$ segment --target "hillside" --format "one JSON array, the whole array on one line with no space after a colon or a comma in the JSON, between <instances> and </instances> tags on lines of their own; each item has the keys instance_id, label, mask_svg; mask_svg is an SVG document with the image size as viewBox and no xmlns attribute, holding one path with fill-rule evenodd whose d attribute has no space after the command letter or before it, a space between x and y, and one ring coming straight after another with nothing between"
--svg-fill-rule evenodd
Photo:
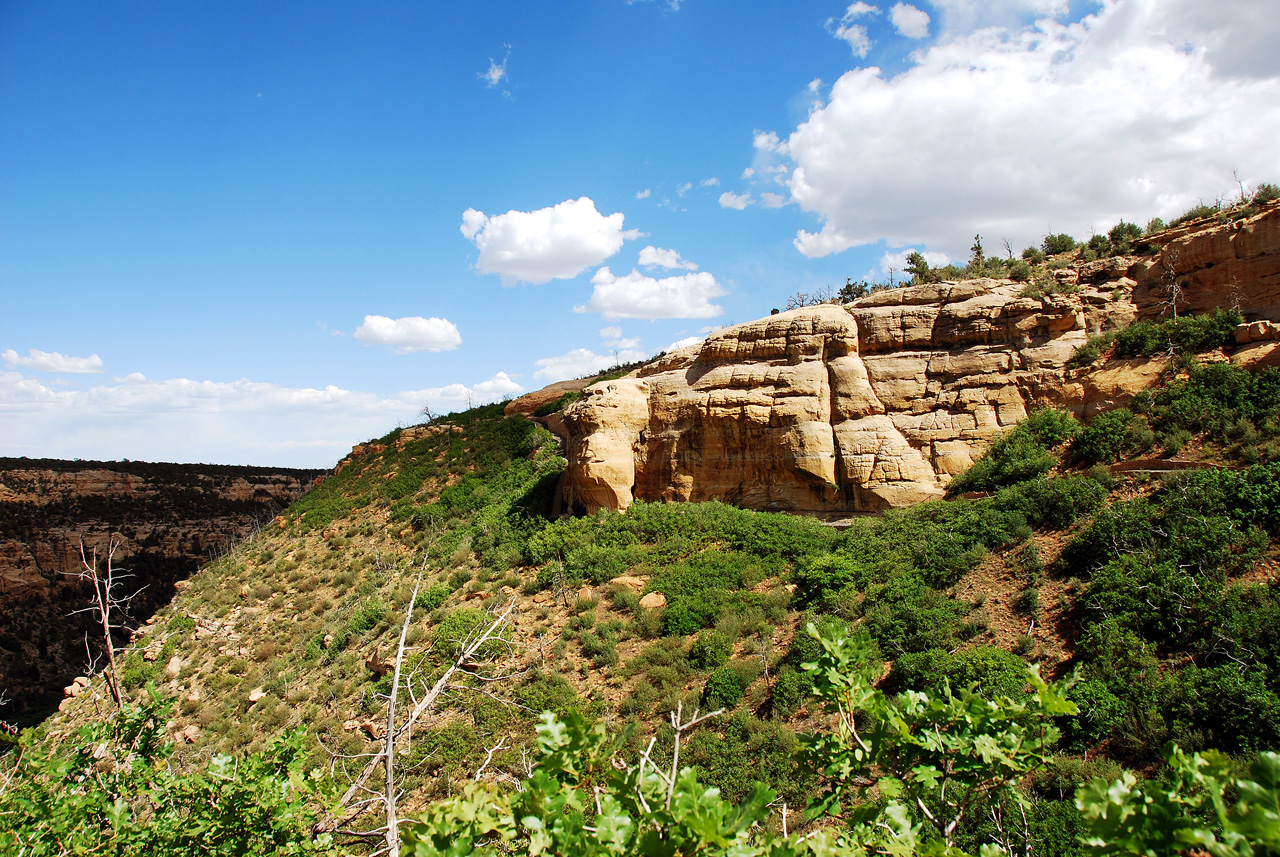
<instances>
[{"instance_id":1,"label":"hillside","mask_svg":"<svg viewBox=\"0 0 1280 857\"><path fill-rule=\"evenodd\" d=\"M1028 701L1027 664L1056 679L1077 671L1056 756L1019 785L1036 854L1081 854L1073 791L1094 777L1158 771L1166 741L1192 751L1215 748L1243 760L1280 747L1280 551L1280 370L1276 370L1280 208L1271 204L1152 233L1140 252L1087 259L1078 251L1038 262L1026 282L994 277L873 293L844 306L804 307L731 329L613 380L450 415L357 446L329 477L268 527L202 569L135 637L121 661L121 684L140 701L150 682L176 706L155 725L179 743L173 765L197 767L210 752L265 751L274 739L300 726L302 754L337 794L355 783L382 789L376 755L387 733L387 696L402 640L409 709L422 703L411 740L397 745L404 817L481 779L505 789L529 776L539 713L576 711L613 731L634 724L625 747L668 762L671 712L725 708L688 738L679 757L735 805L763 781L793 810L820 794L824 778L797 759L798 733L832 726L813 698L814 674L801 668L822 652L804 626L855 636L861 664L885 690L943 694L944 685ZM99 677L43 728L53 744L112 707ZM992 838L1000 807L965 818L954 844L972 853ZM351 805L337 816L342 829L372 831L381 822ZM506 616L483 647L475 635ZM574 518L552 513L562 505L590 512ZM791 831L815 829L796 813Z\"/></svg>"}]
</instances>

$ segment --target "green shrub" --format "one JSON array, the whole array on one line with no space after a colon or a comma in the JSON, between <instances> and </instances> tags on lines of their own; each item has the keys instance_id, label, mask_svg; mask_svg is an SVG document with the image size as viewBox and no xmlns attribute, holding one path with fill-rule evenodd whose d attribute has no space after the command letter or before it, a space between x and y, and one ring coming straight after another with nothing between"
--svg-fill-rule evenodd
<instances>
[{"instance_id":1,"label":"green shrub","mask_svg":"<svg viewBox=\"0 0 1280 857\"><path fill-rule=\"evenodd\" d=\"M711 670L721 666L727 661L732 653L733 645L731 640L724 634L716 630L705 630L698 634L691 644L688 656L689 662L696 668L700 670Z\"/></svg>"},{"instance_id":2,"label":"green shrub","mask_svg":"<svg viewBox=\"0 0 1280 857\"><path fill-rule=\"evenodd\" d=\"M1117 357L1128 358L1143 356L1149 357L1168 352L1176 354L1194 354L1234 343L1236 327L1245 320L1238 310L1219 308L1208 314L1187 316L1159 321L1141 320L1117 332L1115 336Z\"/></svg>"},{"instance_id":3,"label":"green shrub","mask_svg":"<svg viewBox=\"0 0 1280 857\"><path fill-rule=\"evenodd\" d=\"M1009 279L1019 282L1028 282L1031 280L1032 270L1031 264L1024 260L1017 260L1008 266L1008 275Z\"/></svg>"},{"instance_id":4,"label":"green shrub","mask_svg":"<svg viewBox=\"0 0 1280 857\"><path fill-rule=\"evenodd\" d=\"M1029 246L1021 252L1021 259L1032 265L1042 264L1045 260L1045 252L1041 249L1033 246Z\"/></svg>"},{"instance_id":5,"label":"green shrub","mask_svg":"<svg viewBox=\"0 0 1280 857\"><path fill-rule=\"evenodd\" d=\"M1115 253L1124 255L1129 253L1137 240L1143 236L1143 229L1136 224L1122 220L1108 231L1107 238Z\"/></svg>"},{"instance_id":6,"label":"green shrub","mask_svg":"<svg viewBox=\"0 0 1280 857\"><path fill-rule=\"evenodd\" d=\"M157 681L160 675L158 663L146 661L142 656L141 652L131 652L119 661L119 683L126 690L135 690L144 686L149 682Z\"/></svg>"},{"instance_id":7,"label":"green shrub","mask_svg":"<svg viewBox=\"0 0 1280 857\"><path fill-rule=\"evenodd\" d=\"M728 666L722 666L711 673L706 682L702 696L703 702L709 709L722 708L729 710L736 708L743 698L745 689L736 671Z\"/></svg>"},{"instance_id":8,"label":"green shrub","mask_svg":"<svg viewBox=\"0 0 1280 857\"><path fill-rule=\"evenodd\" d=\"M1257 187L1250 200L1255 205L1262 204L1280 199L1280 187L1272 183L1261 183Z\"/></svg>"},{"instance_id":9,"label":"green shrub","mask_svg":"<svg viewBox=\"0 0 1280 857\"><path fill-rule=\"evenodd\" d=\"M807 673L788 668L776 674L773 682L771 699L773 716L785 720L793 716L812 693L812 677Z\"/></svg>"},{"instance_id":10,"label":"green shrub","mask_svg":"<svg viewBox=\"0 0 1280 857\"><path fill-rule=\"evenodd\" d=\"M1116 334L1108 333L1088 337L1085 343L1076 348L1066 364L1068 368L1082 368L1093 364L1102 354L1105 349L1109 347Z\"/></svg>"},{"instance_id":11,"label":"green shrub","mask_svg":"<svg viewBox=\"0 0 1280 857\"><path fill-rule=\"evenodd\" d=\"M1045 254L1050 256L1068 252L1075 249L1078 246L1076 240L1071 236L1065 233L1054 234L1046 235L1042 243L1042 249Z\"/></svg>"},{"instance_id":12,"label":"green shrub","mask_svg":"<svg viewBox=\"0 0 1280 857\"><path fill-rule=\"evenodd\" d=\"M435 610L442 606L453 590L447 583L439 582L419 592L414 602L415 609L430 612Z\"/></svg>"},{"instance_id":13,"label":"green shrub","mask_svg":"<svg viewBox=\"0 0 1280 857\"><path fill-rule=\"evenodd\" d=\"M972 491L993 491L999 488L1037 477L1053 468L1058 463L1053 449L1074 437L1080 427L1068 412L1045 408L1034 410L1012 429L996 437L983 455L966 471L956 476L948 487L949 497Z\"/></svg>"},{"instance_id":14,"label":"green shrub","mask_svg":"<svg viewBox=\"0 0 1280 857\"><path fill-rule=\"evenodd\" d=\"M1140 430L1147 427L1144 418L1136 417L1128 408L1119 408L1096 415L1072 442L1072 453L1074 460L1085 464L1106 463L1117 461L1127 452L1139 450Z\"/></svg>"},{"instance_id":15,"label":"green shrub","mask_svg":"<svg viewBox=\"0 0 1280 857\"><path fill-rule=\"evenodd\" d=\"M979 646L953 653L939 648L901 655L895 661L885 684L886 689L897 692L912 690L923 691L935 696L946 683L956 692L973 685L978 694L987 697L1001 695L1013 698L1025 697L1027 680L1027 665L1022 659L1005 650L992 646Z\"/></svg>"},{"instance_id":16,"label":"green shrub","mask_svg":"<svg viewBox=\"0 0 1280 857\"><path fill-rule=\"evenodd\" d=\"M546 403L540 406L534 411L534 415L540 417L545 417L562 410L569 405L579 400L582 394L581 391L571 391L563 394L555 400Z\"/></svg>"},{"instance_id":17,"label":"green shrub","mask_svg":"<svg viewBox=\"0 0 1280 857\"><path fill-rule=\"evenodd\" d=\"M1056 478L1038 477L999 491L994 499L999 508L1020 513L1032 527L1064 530L1082 517L1095 511L1107 497L1108 489L1090 476L1074 475Z\"/></svg>"},{"instance_id":18,"label":"green shrub","mask_svg":"<svg viewBox=\"0 0 1280 857\"><path fill-rule=\"evenodd\" d=\"M1191 208L1170 222L1169 227L1175 227L1187 222L1215 216L1221 212L1221 205L1216 202L1212 205L1201 202Z\"/></svg>"},{"instance_id":19,"label":"green shrub","mask_svg":"<svg viewBox=\"0 0 1280 857\"><path fill-rule=\"evenodd\" d=\"M756 786L766 786L793 805L801 806L811 795L815 776L803 768L798 759L799 744L794 733L784 723L763 721L745 711L736 711L712 729L699 730L689 741L687 755L681 754L697 770L702 784L719 789L725 799L737 803L748 799Z\"/></svg>"}]
</instances>

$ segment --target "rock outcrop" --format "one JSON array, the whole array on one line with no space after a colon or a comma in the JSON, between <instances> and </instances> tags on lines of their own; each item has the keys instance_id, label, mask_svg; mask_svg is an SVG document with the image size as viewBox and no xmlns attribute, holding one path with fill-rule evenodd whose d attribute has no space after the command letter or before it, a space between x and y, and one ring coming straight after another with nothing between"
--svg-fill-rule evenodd
<instances>
[{"instance_id":1,"label":"rock outcrop","mask_svg":"<svg viewBox=\"0 0 1280 857\"><path fill-rule=\"evenodd\" d=\"M1166 370L1162 360L1117 361L1097 372L1067 369L1067 361L1087 336L1167 311L1174 300L1184 313L1237 305L1252 323L1280 317L1280 206L1235 222L1205 221L1151 237L1159 252L1146 257L1113 257L1054 270L1059 289L1041 298L1025 297L1023 284L987 279L885 290L845 305L824 305L793 310L717 332L699 345L667 354L626 377L589 386L556 426L566 438L565 501L576 510L624 509L637 499L654 501L719 499L749 508L818 513L874 511L940 497L952 476L968 467L992 439L1038 406L1066 407L1083 416L1125 404ZM1258 324L1259 340L1272 328Z\"/></svg>"},{"instance_id":2,"label":"rock outcrop","mask_svg":"<svg viewBox=\"0 0 1280 857\"><path fill-rule=\"evenodd\" d=\"M172 597L175 584L191 574L212 555L241 541L254 527L264 524L309 488L322 471L132 462L81 462L0 458L0 689L8 694L4 717L23 719L25 711L38 712L56 706L63 686L85 668L85 631L92 628L92 616L70 614L86 605L84 586L73 574L81 568L80 545L104 558L110 541L119 541L113 565L129 570L128 591L142 590L131 603L131 622L139 622Z\"/></svg>"}]
</instances>

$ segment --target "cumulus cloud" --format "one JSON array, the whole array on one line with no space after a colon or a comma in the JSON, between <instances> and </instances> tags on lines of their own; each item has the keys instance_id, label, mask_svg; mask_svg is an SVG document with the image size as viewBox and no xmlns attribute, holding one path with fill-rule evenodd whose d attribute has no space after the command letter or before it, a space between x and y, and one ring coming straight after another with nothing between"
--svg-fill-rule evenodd
<instances>
[{"instance_id":1,"label":"cumulus cloud","mask_svg":"<svg viewBox=\"0 0 1280 857\"><path fill-rule=\"evenodd\" d=\"M837 38L847 42L851 48L853 55L861 58L866 56L870 49L871 44L868 33L865 27L855 22L864 17L881 13L879 9L859 0L848 6L841 19L829 18L826 24L828 31Z\"/></svg>"},{"instance_id":2,"label":"cumulus cloud","mask_svg":"<svg viewBox=\"0 0 1280 857\"><path fill-rule=\"evenodd\" d=\"M750 193L740 195L725 190L719 197L719 203L722 208L728 208L738 210L743 210L747 207L752 204L752 198Z\"/></svg>"},{"instance_id":3,"label":"cumulus cloud","mask_svg":"<svg viewBox=\"0 0 1280 857\"><path fill-rule=\"evenodd\" d=\"M899 250L886 252L882 255L877 270L871 273L887 277L891 272L901 276L907 268L907 257L910 253L919 251L931 267L941 267L949 264L952 260L947 254L937 251L923 250L923 248L907 248Z\"/></svg>"},{"instance_id":4,"label":"cumulus cloud","mask_svg":"<svg viewBox=\"0 0 1280 857\"><path fill-rule=\"evenodd\" d=\"M775 209L784 206L788 201L786 197L780 194L771 192L764 192L760 194L763 207L770 209Z\"/></svg>"},{"instance_id":5,"label":"cumulus cloud","mask_svg":"<svg viewBox=\"0 0 1280 857\"><path fill-rule=\"evenodd\" d=\"M415 423L424 405L440 413L521 393L523 389L503 371L472 386L459 384L388 394L350 390L331 385L320 388L299 388L243 379L227 382L178 378L153 381L138 373L80 390L58 389L17 371L0 372L0 436L5 437L7 454L40 457L210 462L303 467L330 467L357 442L384 434L397 424Z\"/></svg>"},{"instance_id":6,"label":"cumulus cloud","mask_svg":"<svg viewBox=\"0 0 1280 857\"><path fill-rule=\"evenodd\" d=\"M890 11L890 19L897 33L907 38L916 39L922 39L928 37L930 18L928 13L914 6L900 2L894 5Z\"/></svg>"},{"instance_id":7,"label":"cumulus cloud","mask_svg":"<svg viewBox=\"0 0 1280 857\"><path fill-rule=\"evenodd\" d=\"M700 187L712 187L717 186L721 183L718 177L711 177L700 181Z\"/></svg>"},{"instance_id":8,"label":"cumulus cloud","mask_svg":"<svg viewBox=\"0 0 1280 857\"><path fill-rule=\"evenodd\" d=\"M640 191L635 194L635 199L640 200L650 197L652 192L651 188L647 188Z\"/></svg>"},{"instance_id":9,"label":"cumulus cloud","mask_svg":"<svg viewBox=\"0 0 1280 857\"><path fill-rule=\"evenodd\" d=\"M393 319L379 315L366 315L354 333L354 337L364 343L374 345L387 345L399 354L427 351L435 352L455 350L463 341L455 324L445 319L434 317L426 318L415 316Z\"/></svg>"},{"instance_id":10,"label":"cumulus cloud","mask_svg":"<svg viewBox=\"0 0 1280 857\"><path fill-rule=\"evenodd\" d=\"M31 347L24 358L13 349L6 350L0 356L11 367L22 368L36 371L75 374L101 373L104 361L95 353L87 357L73 357L56 352L45 352Z\"/></svg>"},{"instance_id":11,"label":"cumulus cloud","mask_svg":"<svg viewBox=\"0 0 1280 857\"><path fill-rule=\"evenodd\" d=\"M850 70L833 86L827 105L814 110L784 142L768 132L755 133L756 151L786 162L792 199L820 219L821 230L798 232L795 246L807 256L821 256L884 239L891 247L923 243L961 257L977 231L993 244L1007 238L1019 246L1036 241L1050 228L1083 236L1123 219L1167 218L1230 188L1233 168L1253 185L1280 173L1280 74L1230 73L1212 63L1212 38L1187 23L1197 20L1192 0L1112 0L1076 24L1062 25L1048 19L1020 29L988 28L953 37L916 52L914 66L891 78L875 67ZM1255 38L1249 27L1280 38L1280 17L1263 14L1239 22L1241 38Z\"/></svg>"},{"instance_id":12,"label":"cumulus cloud","mask_svg":"<svg viewBox=\"0 0 1280 857\"><path fill-rule=\"evenodd\" d=\"M524 388L506 373L500 371L489 379L474 384L472 388L473 395L482 401L490 401L523 392Z\"/></svg>"},{"instance_id":13,"label":"cumulus cloud","mask_svg":"<svg viewBox=\"0 0 1280 857\"><path fill-rule=\"evenodd\" d=\"M643 267L650 267L659 266L665 269L678 269L697 270L699 266L695 263L683 259L677 251L660 248L650 245L640 251L638 264Z\"/></svg>"},{"instance_id":14,"label":"cumulus cloud","mask_svg":"<svg viewBox=\"0 0 1280 857\"><path fill-rule=\"evenodd\" d=\"M643 274L636 270L623 277L616 277L608 267L603 267L592 277L593 293L587 304L575 306L574 311L579 313L592 312L599 313L610 321L622 319L708 318L723 314L722 306L710 303L710 299L724 295L724 290L709 272L698 272L657 279Z\"/></svg>"},{"instance_id":15,"label":"cumulus cloud","mask_svg":"<svg viewBox=\"0 0 1280 857\"><path fill-rule=\"evenodd\" d=\"M480 250L476 266L481 273L498 273L504 285L513 285L518 282L544 283L554 279L569 279L615 254L626 240L642 237L639 230L623 230L624 216L621 212L603 216L589 197L583 197L529 212L516 211L490 216L470 207L464 213L460 232Z\"/></svg>"},{"instance_id":16,"label":"cumulus cloud","mask_svg":"<svg viewBox=\"0 0 1280 857\"><path fill-rule=\"evenodd\" d=\"M648 356L645 352L629 349L607 354L597 354L588 348L576 348L564 354L535 360L535 377L548 382L577 378L601 372L614 366L644 359Z\"/></svg>"}]
</instances>

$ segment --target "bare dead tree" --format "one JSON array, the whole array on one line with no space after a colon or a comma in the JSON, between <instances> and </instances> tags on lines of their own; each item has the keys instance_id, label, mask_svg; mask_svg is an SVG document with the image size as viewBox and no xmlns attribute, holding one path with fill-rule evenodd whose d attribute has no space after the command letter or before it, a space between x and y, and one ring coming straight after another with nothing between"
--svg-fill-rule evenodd
<instances>
[{"instance_id":1,"label":"bare dead tree","mask_svg":"<svg viewBox=\"0 0 1280 857\"><path fill-rule=\"evenodd\" d=\"M117 708L123 704L116 659L116 648L112 632L125 628L122 618L130 601L145 589L145 585L126 596L119 595L119 586L134 575L114 566L114 555L122 543L119 539L111 538L108 544L105 570L99 567L98 548L87 551L82 537L80 543L81 568L68 574L92 586L93 590L88 607L73 611L71 615L92 612L100 625L108 663L106 673L108 689Z\"/></svg>"},{"instance_id":2,"label":"bare dead tree","mask_svg":"<svg viewBox=\"0 0 1280 857\"><path fill-rule=\"evenodd\" d=\"M1177 249L1167 247L1161 261L1162 271L1161 281L1162 280L1166 297L1164 303L1169 309L1174 319L1178 319L1178 304L1183 300L1183 290L1177 275L1177 267L1179 259L1179 253Z\"/></svg>"},{"instance_id":3,"label":"bare dead tree","mask_svg":"<svg viewBox=\"0 0 1280 857\"><path fill-rule=\"evenodd\" d=\"M463 639L453 660L428 688L421 674L428 666L426 658L420 658L411 667L408 663L408 632L412 622L413 608L425 569L425 560L401 628L388 699L386 731L376 752L364 755L366 764L339 800L335 811L327 815L317 826L318 832L331 832L353 821L373 806L382 805L387 821L375 831L385 842L377 853L397 854L399 850L399 819L397 814L401 777L396 767L396 756L410 753L413 731L424 718L436 711L447 691L470 691L497 698L483 688L467 682L486 684L505 681L515 677L515 673L485 673L483 668L496 660L495 649L508 651L515 643L503 635L516 602L513 597L500 612L495 611L488 622L478 627ZM385 781L376 789L365 785L380 768ZM401 693L407 697L402 706ZM369 836L370 831L358 835Z\"/></svg>"},{"instance_id":4,"label":"bare dead tree","mask_svg":"<svg viewBox=\"0 0 1280 857\"><path fill-rule=\"evenodd\" d=\"M650 740L649 745L641 755L637 783L643 781L644 768L647 763L667 787L664 808L669 810L679 772L679 763L680 747L683 734L711 718L723 713L723 708L699 716L699 712L696 708L691 719L686 722L683 718L683 701L678 701L676 710L669 713L671 727L674 733L674 744L669 776L652 760L651 753L657 740L656 736ZM637 794L646 812L652 811L637 785Z\"/></svg>"}]
</instances>

